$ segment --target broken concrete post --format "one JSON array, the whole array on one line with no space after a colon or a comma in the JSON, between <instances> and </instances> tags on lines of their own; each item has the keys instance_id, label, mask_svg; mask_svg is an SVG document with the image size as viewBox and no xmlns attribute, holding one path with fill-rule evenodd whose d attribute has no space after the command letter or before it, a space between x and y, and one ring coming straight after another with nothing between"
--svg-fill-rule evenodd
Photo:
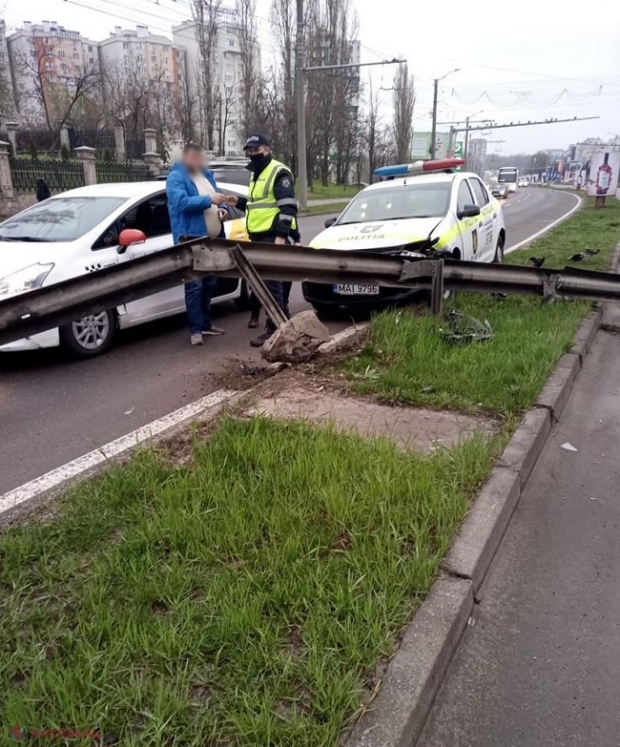
<instances>
[{"instance_id":1,"label":"broken concrete post","mask_svg":"<svg viewBox=\"0 0 620 747\"><path fill-rule=\"evenodd\" d=\"M304 362L312 357L321 344L330 340L330 335L328 329L317 317L315 312L311 310L306 310L294 316L279 327L274 333L264 344L261 351L262 357L266 360L272 362L280 361L294 363Z\"/></svg>"}]
</instances>

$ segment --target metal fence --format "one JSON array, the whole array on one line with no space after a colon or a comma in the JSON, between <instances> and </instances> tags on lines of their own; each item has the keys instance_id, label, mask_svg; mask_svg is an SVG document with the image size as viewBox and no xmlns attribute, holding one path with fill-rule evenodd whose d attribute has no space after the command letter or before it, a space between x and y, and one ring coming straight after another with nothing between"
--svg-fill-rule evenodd
<instances>
[{"instance_id":1,"label":"metal fence","mask_svg":"<svg viewBox=\"0 0 620 747\"><path fill-rule=\"evenodd\" d=\"M97 150L104 149L115 150L115 139L114 132L110 130L91 128L69 128L68 132L71 150L81 146L87 146L96 148Z\"/></svg>"},{"instance_id":2,"label":"metal fence","mask_svg":"<svg viewBox=\"0 0 620 747\"><path fill-rule=\"evenodd\" d=\"M148 166L142 163L137 164L129 162L123 164L103 162L96 162L95 166L96 170L97 183L127 182L146 181L151 180L152 176Z\"/></svg>"},{"instance_id":3,"label":"metal fence","mask_svg":"<svg viewBox=\"0 0 620 747\"><path fill-rule=\"evenodd\" d=\"M20 193L34 192L36 188L36 183L39 178L44 178L48 184L52 193L60 192L84 186L84 175L82 163L78 162L54 160L34 160L19 158L10 158L11 175L15 192Z\"/></svg>"},{"instance_id":4,"label":"metal fence","mask_svg":"<svg viewBox=\"0 0 620 747\"><path fill-rule=\"evenodd\" d=\"M35 130L32 129L28 130L17 130L17 148L18 152L27 152L34 148L41 153L48 152L58 147L58 134L46 129L39 129Z\"/></svg>"}]
</instances>

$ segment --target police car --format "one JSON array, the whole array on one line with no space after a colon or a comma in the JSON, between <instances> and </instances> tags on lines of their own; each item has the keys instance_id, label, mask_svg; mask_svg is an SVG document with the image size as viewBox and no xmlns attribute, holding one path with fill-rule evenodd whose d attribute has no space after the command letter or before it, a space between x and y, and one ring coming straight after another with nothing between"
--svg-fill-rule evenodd
<instances>
[{"instance_id":1,"label":"police car","mask_svg":"<svg viewBox=\"0 0 620 747\"><path fill-rule=\"evenodd\" d=\"M506 231L501 206L476 174L454 171L465 162L461 159L446 159L380 168L375 171L383 180L364 189L353 199L338 218L326 221L326 228L309 245L314 248L327 248L345 251L356 250L421 257L435 254L438 250L455 259L486 262L503 262ZM348 282L344 279L340 284L302 283L304 297L318 312L341 306L376 305L400 300L413 292L408 288L380 287L372 282L364 283Z\"/></svg>"}]
</instances>

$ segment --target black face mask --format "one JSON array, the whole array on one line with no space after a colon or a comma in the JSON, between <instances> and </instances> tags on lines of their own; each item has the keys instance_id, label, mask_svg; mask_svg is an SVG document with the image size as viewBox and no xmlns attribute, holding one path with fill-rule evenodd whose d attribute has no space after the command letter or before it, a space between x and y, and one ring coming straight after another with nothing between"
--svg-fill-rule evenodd
<instances>
[{"instance_id":1,"label":"black face mask","mask_svg":"<svg viewBox=\"0 0 620 747\"><path fill-rule=\"evenodd\" d=\"M259 173L267 164L271 156L260 153L250 156L250 160L252 171Z\"/></svg>"}]
</instances>

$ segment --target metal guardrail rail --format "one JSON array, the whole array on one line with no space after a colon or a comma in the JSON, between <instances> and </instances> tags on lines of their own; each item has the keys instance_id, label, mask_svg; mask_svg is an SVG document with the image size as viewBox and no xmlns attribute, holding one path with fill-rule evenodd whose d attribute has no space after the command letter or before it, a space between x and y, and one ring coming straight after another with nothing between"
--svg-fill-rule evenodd
<instances>
[{"instance_id":1,"label":"metal guardrail rail","mask_svg":"<svg viewBox=\"0 0 620 747\"><path fill-rule=\"evenodd\" d=\"M421 258L364 251L317 250L304 247L284 247L254 242L239 242L220 239L198 239L140 258L0 301L0 345L68 323L83 316L121 305L204 275L213 273L238 278L241 273L233 256L238 248L259 274L264 278L332 283L372 282L382 286L433 290L435 298L445 290L474 292L536 295L548 301L555 298L585 300L620 300L620 276L568 268L562 270L460 261L440 258Z\"/></svg>"}]
</instances>

